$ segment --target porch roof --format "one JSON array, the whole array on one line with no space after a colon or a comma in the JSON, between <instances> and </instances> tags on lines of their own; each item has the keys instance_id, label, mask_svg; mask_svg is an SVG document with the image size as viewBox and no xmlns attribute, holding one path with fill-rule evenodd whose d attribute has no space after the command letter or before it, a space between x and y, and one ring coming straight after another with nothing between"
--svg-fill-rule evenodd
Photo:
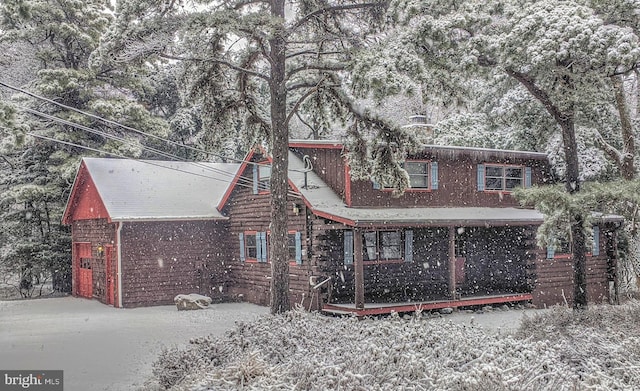
<instances>
[{"instance_id":1,"label":"porch roof","mask_svg":"<svg viewBox=\"0 0 640 391\"><path fill-rule=\"evenodd\" d=\"M459 225L470 226L538 225L544 221L544 215L533 209L473 207L439 208L418 207L406 208L358 208L348 207L344 201L316 174L312 171L305 171L303 161L291 151L289 155L290 168L289 177L298 192L302 194L307 205L316 215L338 221L350 226L414 225L437 226ZM307 185L305 189L305 174Z\"/></svg>"}]
</instances>

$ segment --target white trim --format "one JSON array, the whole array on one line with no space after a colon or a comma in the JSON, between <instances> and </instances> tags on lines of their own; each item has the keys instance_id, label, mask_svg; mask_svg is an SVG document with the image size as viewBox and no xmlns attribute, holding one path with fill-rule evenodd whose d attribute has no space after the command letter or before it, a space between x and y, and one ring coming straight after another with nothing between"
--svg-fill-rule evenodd
<instances>
[{"instance_id":1,"label":"white trim","mask_svg":"<svg viewBox=\"0 0 640 391\"><path fill-rule=\"evenodd\" d=\"M118 221L116 230L117 254L117 270L118 292L118 308L123 308L122 299L122 254L121 231L123 223Z\"/></svg>"}]
</instances>

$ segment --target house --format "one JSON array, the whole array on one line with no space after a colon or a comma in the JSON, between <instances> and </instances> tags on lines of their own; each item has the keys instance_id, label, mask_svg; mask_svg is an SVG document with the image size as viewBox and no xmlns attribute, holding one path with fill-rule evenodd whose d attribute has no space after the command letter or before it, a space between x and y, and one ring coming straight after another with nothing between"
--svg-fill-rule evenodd
<instances>
[{"instance_id":1,"label":"house","mask_svg":"<svg viewBox=\"0 0 640 391\"><path fill-rule=\"evenodd\" d=\"M373 181L351 179L343 145L336 141L293 141L289 147L288 235L291 302L310 308L363 315L458 306L530 301L540 307L572 301L573 288L572 255L537 247L536 232L544 217L536 210L520 207L511 190L550 182L551 169L544 153L456 147L426 146L403 164L410 177L411 188L399 198ZM104 182L111 169L103 168L102 174L93 171L110 159L83 160L65 217L73 227L74 257L74 294L87 295L82 282L83 262L93 262L93 280L103 281L97 244L111 245L111 270L120 281L116 284L123 306L165 303L171 295L198 287L200 293L217 295L220 300L240 299L268 306L271 269L268 251L270 236L270 157L256 148L240 164L219 166L216 172L234 173L208 189L192 189L210 200L209 210L192 219L184 210L187 197L164 201L164 217L145 216L141 207L133 217L112 208L100 213L86 211L89 203L116 205L116 199L134 188L119 184L120 191L107 188L117 182L136 182L127 166L145 164L127 160L117 163L124 178ZM615 234L621 219L613 215L597 219L588 260L588 298L590 302L608 302L616 265ZM186 166L168 176L154 175L166 186L175 190L171 183L200 166L194 163L179 163ZM156 258L174 259L170 268L157 266ZM94 281L92 295L99 298L108 297ZM101 226L108 234L95 239L88 234ZM173 244L184 242L185 252L166 242L170 236ZM198 243L184 239L198 231ZM176 235L176 227L183 227L183 236ZM142 274L149 280L140 283Z\"/></svg>"}]
</instances>

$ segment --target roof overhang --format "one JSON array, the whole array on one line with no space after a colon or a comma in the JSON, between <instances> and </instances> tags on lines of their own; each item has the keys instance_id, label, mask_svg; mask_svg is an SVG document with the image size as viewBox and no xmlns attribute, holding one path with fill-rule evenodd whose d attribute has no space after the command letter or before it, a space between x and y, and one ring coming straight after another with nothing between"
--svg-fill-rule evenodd
<instances>
[{"instance_id":1,"label":"roof overhang","mask_svg":"<svg viewBox=\"0 0 640 391\"><path fill-rule=\"evenodd\" d=\"M465 207L455 208L397 208L371 209L339 207L331 208L314 208L313 212L319 216L341 222L348 226L359 227L423 226L481 226L485 227L506 226L524 226L539 225L543 223L544 217L541 213L533 209Z\"/></svg>"}]
</instances>

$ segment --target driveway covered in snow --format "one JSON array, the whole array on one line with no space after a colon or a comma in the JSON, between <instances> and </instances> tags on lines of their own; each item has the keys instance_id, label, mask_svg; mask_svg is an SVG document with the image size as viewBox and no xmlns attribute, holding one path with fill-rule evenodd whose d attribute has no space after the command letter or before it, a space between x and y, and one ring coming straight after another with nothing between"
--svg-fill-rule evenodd
<instances>
[{"instance_id":1,"label":"driveway covered in snow","mask_svg":"<svg viewBox=\"0 0 640 391\"><path fill-rule=\"evenodd\" d=\"M242 303L214 304L208 309L197 311L177 311L175 306L168 306L132 309L118 309L104 305L96 301L70 297L20 301L0 301L0 369L64 369L65 391L93 391L97 390L128 391L142 385L151 374L151 365L157 357L163 346L174 346L187 344L190 338L209 334L222 335L239 321L251 320L269 312L268 308Z\"/></svg>"}]
</instances>

